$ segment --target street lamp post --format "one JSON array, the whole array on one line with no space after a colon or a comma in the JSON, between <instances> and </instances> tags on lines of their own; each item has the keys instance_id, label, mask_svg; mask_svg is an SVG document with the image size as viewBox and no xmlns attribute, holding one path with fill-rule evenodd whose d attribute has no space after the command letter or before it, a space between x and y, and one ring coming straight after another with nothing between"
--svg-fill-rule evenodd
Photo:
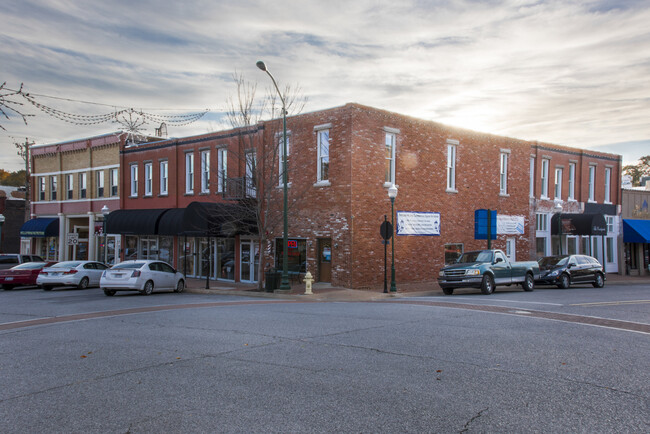
<instances>
[{"instance_id":1,"label":"street lamp post","mask_svg":"<svg viewBox=\"0 0 650 434\"><path fill-rule=\"evenodd\" d=\"M101 212L103 216L103 225L102 229L104 237L103 259L103 263L107 264L108 263L107 256L107 240L106 225L106 221L107 217L110 212L109 208L105 205L101 208Z\"/></svg>"},{"instance_id":2,"label":"street lamp post","mask_svg":"<svg viewBox=\"0 0 650 434\"><path fill-rule=\"evenodd\" d=\"M557 210L558 216L558 226L559 248L559 255L562 255L562 221L561 217L562 209L562 205L560 202L556 202L554 208L556 212Z\"/></svg>"},{"instance_id":3,"label":"street lamp post","mask_svg":"<svg viewBox=\"0 0 650 434\"><path fill-rule=\"evenodd\" d=\"M283 245L282 268L282 274L280 290L291 290L288 274L288 217L287 213L288 207L288 185L287 162L287 146L286 117L287 113L285 101L280 91L274 78L267 68L264 62L260 60L255 64L259 69L267 73L271 79L282 103L283 127L283 153L282 157L283 171L283 230Z\"/></svg>"},{"instance_id":4,"label":"street lamp post","mask_svg":"<svg viewBox=\"0 0 650 434\"><path fill-rule=\"evenodd\" d=\"M2 227L5 221L6 220L4 215L0 214L0 252L2 252Z\"/></svg>"},{"instance_id":5,"label":"street lamp post","mask_svg":"<svg viewBox=\"0 0 650 434\"><path fill-rule=\"evenodd\" d=\"M392 247L391 268L391 281L390 292L394 293L397 291L395 279L395 262L394 260L395 256L394 245L395 247L396 236L395 238L396 233L394 223L394 202L397 195L398 190L396 185L392 184L388 191L388 195L391 201L391 223L393 227L394 233L392 242L391 247Z\"/></svg>"}]
</instances>

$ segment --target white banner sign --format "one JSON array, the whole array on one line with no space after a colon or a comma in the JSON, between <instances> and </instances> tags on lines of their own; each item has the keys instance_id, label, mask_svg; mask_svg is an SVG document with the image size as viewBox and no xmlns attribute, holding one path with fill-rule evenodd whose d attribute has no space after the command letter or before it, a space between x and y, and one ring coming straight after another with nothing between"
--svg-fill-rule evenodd
<instances>
[{"instance_id":1,"label":"white banner sign","mask_svg":"<svg viewBox=\"0 0 650 434\"><path fill-rule=\"evenodd\" d=\"M517 216L497 215L497 234L514 235L524 235L524 216Z\"/></svg>"},{"instance_id":2,"label":"white banner sign","mask_svg":"<svg viewBox=\"0 0 650 434\"><path fill-rule=\"evenodd\" d=\"M440 213L436 212L413 212L397 211L397 226L396 231L397 235L410 235L433 236L440 236Z\"/></svg>"}]
</instances>

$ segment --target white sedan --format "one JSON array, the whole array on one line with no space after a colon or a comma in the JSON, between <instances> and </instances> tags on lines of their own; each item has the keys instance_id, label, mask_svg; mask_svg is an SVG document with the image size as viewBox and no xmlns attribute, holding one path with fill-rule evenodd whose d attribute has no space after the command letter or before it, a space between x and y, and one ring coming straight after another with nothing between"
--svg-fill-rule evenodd
<instances>
[{"instance_id":1,"label":"white sedan","mask_svg":"<svg viewBox=\"0 0 650 434\"><path fill-rule=\"evenodd\" d=\"M99 286L101 275L108 267L102 263L94 261L63 261L43 269L38 276L36 282L42 289L48 291L57 286L75 286L80 289L84 289L94 286Z\"/></svg>"},{"instance_id":2,"label":"white sedan","mask_svg":"<svg viewBox=\"0 0 650 434\"><path fill-rule=\"evenodd\" d=\"M185 286L185 279L184 275L165 262L153 260L129 260L115 265L103 273L100 282L100 286L107 296L112 296L118 291L138 291L145 295L149 295L155 290L172 290L179 293L182 292Z\"/></svg>"}]
</instances>

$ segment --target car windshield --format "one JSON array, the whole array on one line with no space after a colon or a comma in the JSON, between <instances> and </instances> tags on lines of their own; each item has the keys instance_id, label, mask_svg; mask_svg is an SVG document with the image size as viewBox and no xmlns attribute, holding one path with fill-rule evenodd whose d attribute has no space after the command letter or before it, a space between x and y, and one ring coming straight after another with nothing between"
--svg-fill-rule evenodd
<instances>
[{"instance_id":1,"label":"car windshield","mask_svg":"<svg viewBox=\"0 0 650 434\"><path fill-rule=\"evenodd\" d=\"M112 269L138 269L143 267L145 263L143 262L122 262L124 263L120 263L113 266Z\"/></svg>"},{"instance_id":2,"label":"car windshield","mask_svg":"<svg viewBox=\"0 0 650 434\"><path fill-rule=\"evenodd\" d=\"M476 251L472 252L466 252L459 258L458 263L464 263L485 262L492 262L492 256L493 256L491 251Z\"/></svg>"},{"instance_id":3,"label":"car windshield","mask_svg":"<svg viewBox=\"0 0 650 434\"><path fill-rule=\"evenodd\" d=\"M10 264L14 263L17 264L19 263L17 255L0 255L0 264Z\"/></svg>"},{"instance_id":4,"label":"car windshield","mask_svg":"<svg viewBox=\"0 0 650 434\"><path fill-rule=\"evenodd\" d=\"M538 260L540 267L549 267L562 266L566 265L569 259L569 256L551 256L549 257L543 257Z\"/></svg>"},{"instance_id":5,"label":"car windshield","mask_svg":"<svg viewBox=\"0 0 650 434\"><path fill-rule=\"evenodd\" d=\"M50 268L74 268L78 267L81 263L82 262L76 261L63 261L65 262L60 262L51 266Z\"/></svg>"},{"instance_id":6,"label":"car windshield","mask_svg":"<svg viewBox=\"0 0 650 434\"><path fill-rule=\"evenodd\" d=\"M24 263L16 266L11 269L38 269L42 268L47 264L44 262L27 262L29 263Z\"/></svg>"}]
</instances>

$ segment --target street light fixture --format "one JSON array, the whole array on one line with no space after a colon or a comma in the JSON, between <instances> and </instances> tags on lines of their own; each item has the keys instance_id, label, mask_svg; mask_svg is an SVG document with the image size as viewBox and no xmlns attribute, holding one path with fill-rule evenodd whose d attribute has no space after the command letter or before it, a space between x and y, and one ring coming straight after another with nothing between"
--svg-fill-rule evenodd
<instances>
[{"instance_id":1,"label":"street light fixture","mask_svg":"<svg viewBox=\"0 0 650 434\"><path fill-rule=\"evenodd\" d=\"M555 203L554 209L557 213L558 217L558 225L559 247L559 255L562 255L562 222L561 215L563 208L561 202L557 201Z\"/></svg>"},{"instance_id":2,"label":"street light fixture","mask_svg":"<svg viewBox=\"0 0 650 434\"><path fill-rule=\"evenodd\" d=\"M264 62L260 60L255 64L259 69L267 73L271 79L282 103L283 127L283 158L282 162L283 166L283 225L283 246L282 269L282 274L280 290L290 290L291 288L289 281L288 270L288 217L287 213L288 205L288 190L287 157L287 143L286 120L287 111L285 101L272 74L268 70Z\"/></svg>"},{"instance_id":3,"label":"street light fixture","mask_svg":"<svg viewBox=\"0 0 650 434\"><path fill-rule=\"evenodd\" d=\"M394 293L397 291L395 279L395 263L394 259L395 255L394 248L396 238L397 237L393 236L393 241L391 245L392 249L391 266L391 281L390 292ZM394 223L394 202L398 192L397 186L393 183L388 190L388 195L391 201L391 223L396 234Z\"/></svg>"},{"instance_id":4,"label":"street light fixture","mask_svg":"<svg viewBox=\"0 0 650 434\"><path fill-rule=\"evenodd\" d=\"M104 263L108 263L107 256L107 240L106 225L106 221L107 217L110 212L109 208L105 205L101 208L101 212L103 216L103 227L102 229L104 237L104 244L103 261Z\"/></svg>"}]
</instances>

